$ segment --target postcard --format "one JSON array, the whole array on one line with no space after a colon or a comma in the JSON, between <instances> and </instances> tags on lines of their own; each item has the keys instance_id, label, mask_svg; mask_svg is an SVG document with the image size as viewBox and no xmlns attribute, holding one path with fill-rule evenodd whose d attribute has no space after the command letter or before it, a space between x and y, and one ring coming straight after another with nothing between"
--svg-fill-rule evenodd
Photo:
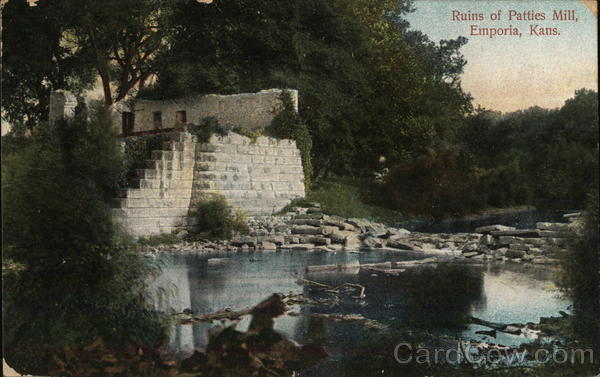
<instances>
[{"instance_id":1,"label":"postcard","mask_svg":"<svg viewBox=\"0 0 600 377\"><path fill-rule=\"evenodd\" d=\"M1 0L3 374L7 376L219 376L223 377L514 376L600 376L600 257L598 246L598 3L592 0Z\"/></svg>"}]
</instances>

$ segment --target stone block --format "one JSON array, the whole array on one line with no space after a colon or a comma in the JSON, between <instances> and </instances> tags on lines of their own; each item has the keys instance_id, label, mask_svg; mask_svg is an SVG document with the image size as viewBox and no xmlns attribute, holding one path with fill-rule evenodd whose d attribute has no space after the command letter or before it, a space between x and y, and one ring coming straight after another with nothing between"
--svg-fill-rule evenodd
<instances>
[{"instance_id":1,"label":"stone block","mask_svg":"<svg viewBox=\"0 0 600 377\"><path fill-rule=\"evenodd\" d=\"M565 232L569 232L570 229L569 224L563 223L538 222L537 224L536 222L536 228L540 230L549 231Z\"/></svg>"},{"instance_id":2,"label":"stone block","mask_svg":"<svg viewBox=\"0 0 600 377\"><path fill-rule=\"evenodd\" d=\"M507 246L512 243L515 243L517 239L516 237L510 236L500 236L499 238L498 236L498 240L497 244L503 246Z\"/></svg>"},{"instance_id":3,"label":"stone block","mask_svg":"<svg viewBox=\"0 0 600 377\"><path fill-rule=\"evenodd\" d=\"M508 226L502 225L492 225L488 226L485 226L476 228L475 231L477 233L490 233L493 231L511 231L516 229L516 228Z\"/></svg>"},{"instance_id":4,"label":"stone block","mask_svg":"<svg viewBox=\"0 0 600 377\"><path fill-rule=\"evenodd\" d=\"M320 229L321 228L312 226L306 225L295 225L291 227L291 230L292 234L310 234L315 235L320 233Z\"/></svg>"},{"instance_id":5,"label":"stone block","mask_svg":"<svg viewBox=\"0 0 600 377\"><path fill-rule=\"evenodd\" d=\"M390 236L386 244L387 248L388 247L407 250L414 250L414 246L407 242L404 236Z\"/></svg>"},{"instance_id":6,"label":"stone block","mask_svg":"<svg viewBox=\"0 0 600 377\"><path fill-rule=\"evenodd\" d=\"M567 238L571 236L571 233L567 231L548 231L540 230L539 233L541 237L546 238Z\"/></svg>"},{"instance_id":7,"label":"stone block","mask_svg":"<svg viewBox=\"0 0 600 377\"><path fill-rule=\"evenodd\" d=\"M266 241L265 241L261 243L260 247L264 250L275 250L277 249L277 245L274 243Z\"/></svg>"},{"instance_id":8,"label":"stone block","mask_svg":"<svg viewBox=\"0 0 600 377\"><path fill-rule=\"evenodd\" d=\"M529 250L529 246L528 246L524 244L510 244L509 247L510 250L520 250L525 251Z\"/></svg>"},{"instance_id":9,"label":"stone block","mask_svg":"<svg viewBox=\"0 0 600 377\"><path fill-rule=\"evenodd\" d=\"M361 248L362 244L357 234L352 232L351 232L349 233L352 233L345 237L344 245L344 249L347 250L357 250Z\"/></svg>"},{"instance_id":10,"label":"stone block","mask_svg":"<svg viewBox=\"0 0 600 377\"><path fill-rule=\"evenodd\" d=\"M506 257L511 258L521 258L525 255L525 251L521 250L508 249L505 254Z\"/></svg>"},{"instance_id":11,"label":"stone block","mask_svg":"<svg viewBox=\"0 0 600 377\"><path fill-rule=\"evenodd\" d=\"M540 233L538 230L534 229L523 229L522 230L518 230L496 231L491 231L490 233L494 236L511 236L527 238L531 237L535 238L536 237L540 237Z\"/></svg>"}]
</instances>

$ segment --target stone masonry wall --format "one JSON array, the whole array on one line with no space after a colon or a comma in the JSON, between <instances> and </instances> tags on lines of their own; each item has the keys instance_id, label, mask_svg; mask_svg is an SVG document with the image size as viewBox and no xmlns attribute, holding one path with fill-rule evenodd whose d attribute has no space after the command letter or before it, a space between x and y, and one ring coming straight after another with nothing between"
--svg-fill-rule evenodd
<instances>
[{"instance_id":1,"label":"stone masonry wall","mask_svg":"<svg viewBox=\"0 0 600 377\"><path fill-rule=\"evenodd\" d=\"M203 199L210 193L218 193L226 197L231 204L252 216L268 215L280 210L293 199L305 196L301 156L294 141L263 137L258 137L254 142L248 138L231 132L228 136L212 136L209 143L199 144L196 150L196 166L194 170L194 186L191 199L192 205Z\"/></svg>"},{"instance_id":2,"label":"stone masonry wall","mask_svg":"<svg viewBox=\"0 0 600 377\"><path fill-rule=\"evenodd\" d=\"M280 210L294 198L305 196L301 157L294 141L260 137L255 140L233 133L226 136L212 136L208 143L198 143L193 136L185 132L172 132L170 141L165 144L163 150L152 152L152 159L148 161L148 168L139 170L139 187L126 189L120 198L115 200L114 215L130 233L137 236L170 232L193 227L193 219L189 219L189 213L196 203L215 193L225 196L230 204L252 216L268 215Z\"/></svg>"},{"instance_id":3,"label":"stone masonry wall","mask_svg":"<svg viewBox=\"0 0 600 377\"><path fill-rule=\"evenodd\" d=\"M115 123L122 132L122 113L128 111L134 113L134 123L133 132L151 131L157 129L154 120L154 113L161 112L161 129L172 128L181 128L182 124L177 122L176 113L185 110L187 123L199 124L205 117L216 117L221 124L237 126L250 129L269 126L274 116L273 110L280 104L280 97L283 91L289 91L297 112L298 102L298 94L297 90L270 89L254 93L246 93L230 95L210 95L171 100L143 100L139 99L134 101L133 110L123 102L113 105L113 115Z\"/></svg>"}]
</instances>

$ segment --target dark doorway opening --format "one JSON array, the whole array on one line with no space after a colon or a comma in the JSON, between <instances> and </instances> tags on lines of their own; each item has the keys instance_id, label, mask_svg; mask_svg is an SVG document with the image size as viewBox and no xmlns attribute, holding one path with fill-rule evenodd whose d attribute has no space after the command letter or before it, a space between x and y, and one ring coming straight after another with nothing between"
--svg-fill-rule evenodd
<instances>
[{"instance_id":1,"label":"dark doorway opening","mask_svg":"<svg viewBox=\"0 0 600 377\"><path fill-rule=\"evenodd\" d=\"M123 112L122 115L122 134L125 136L131 135L133 133L134 129L134 113L132 112Z\"/></svg>"}]
</instances>

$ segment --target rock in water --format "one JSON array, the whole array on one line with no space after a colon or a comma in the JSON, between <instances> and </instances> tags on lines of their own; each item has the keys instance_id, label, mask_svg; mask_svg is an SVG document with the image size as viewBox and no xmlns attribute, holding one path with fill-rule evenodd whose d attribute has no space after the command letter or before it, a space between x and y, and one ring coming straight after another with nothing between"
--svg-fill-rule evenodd
<instances>
[{"instance_id":1,"label":"rock in water","mask_svg":"<svg viewBox=\"0 0 600 377\"><path fill-rule=\"evenodd\" d=\"M357 234L349 234L351 235L346 236L344 245L346 250L355 250L360 249L361 245L361 242Z\"/></svg>"},{"instance_id":2,"label":"rock in water","mask_svg":"<svg viewBox=\"0 0 600 377\"><path fill-rule=\"evenodd\" d=\"M388 239L387 244L388 247L406 250L414 250L414 247L410 244L404 240L405 236L393 236Z\"/></svg>"},{"instance_id":3,"label":"rock in water","mask_svg":"<svg viewBox=\"0 0 600 377\"><path fill-rule=\"evenodd\" d=\"M475 229L476 234L477 233L489 233L495 231L504 231L517 230L515 229L517 228L508 226L497 224L496 225L492 225L479 227Z\"/></svg>"}]
</instances>

